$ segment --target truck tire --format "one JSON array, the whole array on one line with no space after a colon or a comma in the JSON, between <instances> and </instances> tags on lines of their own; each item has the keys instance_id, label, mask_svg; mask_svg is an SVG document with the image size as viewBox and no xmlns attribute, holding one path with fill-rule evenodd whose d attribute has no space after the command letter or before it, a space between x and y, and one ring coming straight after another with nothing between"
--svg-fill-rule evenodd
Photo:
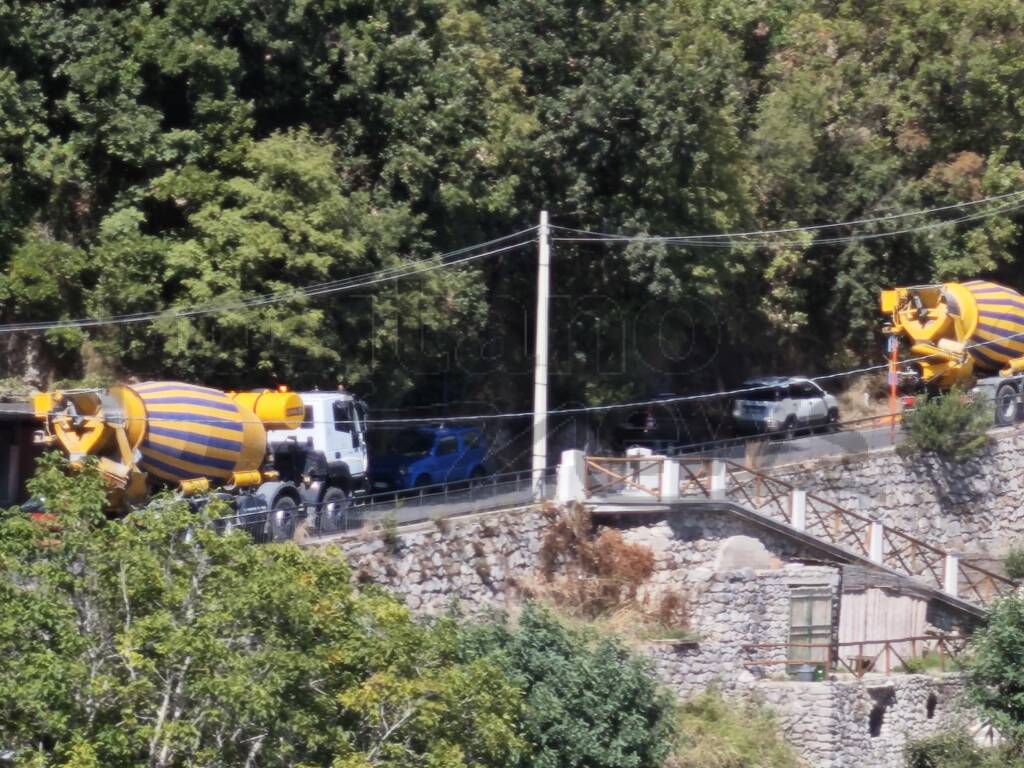
<instances>
[{"instance_id":1,"label":"truck tire","mask_svg":"<svg viewBox=\"0 0 1024 768\"><path fill-rule=\"evenodd\" d=\"M318 518L319 522L319 533L332 533L349 529L349 512L351 508L351 498L343 489L336 487L329 487L321 500Z\"/></svg>"},{"instance_id":2,"label":"truck tire","mask_svg":"<svg viewBox=\"0 0 1024 768\"><path fill-rule=\"evenodd\" d=\"M995 423L1000 426L1006 426L1014 424L1017 420L1019 413L1019 399L1017 391L1012 384L1004 383L999 386L996 392L994 403L995 409Z\"/></svg>"},{"instance_id":3,"label":"truck tire","mask_svg":"<svg viewBox=\"0 0 1024 768\"><path fill-rule=\"evenodd\" d=\"M287 495L281 495L275 501L269 513L269 532L271 541L277 542L290 541L294 535L299 509L294 499Z\"/></svg>"},{"instance_id":4,"label":"truck tire","mask_svg":"<svg viewBox=\"0 0 1024 768\"><path fill-rule=\"evenodd\" d=\"M785 420L780 438L784 440L792 440L796 435L797 418L790 414Z\"/></svg>"}]
</instances>

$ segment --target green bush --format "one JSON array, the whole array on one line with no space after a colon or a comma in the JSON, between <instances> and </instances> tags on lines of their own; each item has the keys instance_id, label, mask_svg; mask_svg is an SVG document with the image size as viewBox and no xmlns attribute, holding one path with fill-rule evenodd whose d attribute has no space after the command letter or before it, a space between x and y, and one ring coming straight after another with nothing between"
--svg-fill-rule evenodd
<instances>
[{"instance_id":1,"label":"green bush","mask_svg":"<svg viewBox=\"0 0 1024 768\"><path fill-rule=\"evenodd\" d=\"M717 691L709 691L683 702L680 707L677 745L664 768L797 768L800 762L781 736L779 725L770 714L749 704L735 705L725 701Z\"/></svg>"},{"instance_id":2,"label":"green bush","mask_svg":"<svg viewBox=\"0 0 1024 768\"><path fill-rule=\"evenodd\" d=\"M907 768L1024 768L1024 759L1008 747L986 748L978 746L969 734L962 732L940 734L911 744L907 748L905 754Z\"/></svg>"},{"instance_id":3,"label":"green bush","mask_svg":"<svg viewBox=\"0 0 1024 768\"><path fill-rule=\"evenodd\" d=\"M986 446L988 438L987 433L993 422L991 403L983 399L966 396L961 389L955 387L944 395L920 401L915 409L905 414L903 418L904 440L897 449L901 455L910 456L933 454L951 462L962 463L979 456Z\"/></svg>"},{"instance_id":4,"label":"green bush","mask_svg":"<svg viewBox=\"0 0 1024 768\"><path fill-rule=\"evenodd\" d=\"M495 659L510 677L518 681L525 700L525 736L534 747L532 755L523 755L520 768L660 768L672 747L674 728L674 703L672 697L657 684L647 664L614 639L603 637L590 630L567 627L548 610L534 604L526 606L515 627L508 623L496 623L467 630L465 637L467 658Z\"/></svg>"},{"instance_id":5,"label":"green bush","mask_svg":"<svg viewBox=\"0 0 1024 768\"><path fill-rule=\"evenodd\" d=\"M1015 544L1008 552L1004 560L1004 568L1006 575L1010 578L1015 580L1024 579L1024 547Z\"/></svg>"}]
</instances>

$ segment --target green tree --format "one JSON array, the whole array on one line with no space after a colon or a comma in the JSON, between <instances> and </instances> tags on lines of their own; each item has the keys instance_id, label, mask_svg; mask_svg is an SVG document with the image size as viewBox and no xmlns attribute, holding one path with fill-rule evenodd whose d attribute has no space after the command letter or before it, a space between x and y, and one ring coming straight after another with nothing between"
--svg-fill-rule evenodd
<instances>
[{"instance_id":1,"label":"green tree","mask_svg":"<svg viewBox=\"0 0 1024 768\"><path fill-rule=\"evenodd\" d=\"M255 546L245 534L217 535L182 502L164 497L121 521L107 521L102 512L105 496L102 478L90 464L70 478L61 460L50 457L31 487L53 517L36 522L11 509L0 521L0 652L17 662L0 667L0 742L18 752L19 764L64 766L333 765L342 768L378 766L505 766L517 764L526 744L519 732L523 701L515 684L490 659L461 660L457 633L450 624L419 625L395 599L371 590L356 594L339 552L307 553L294 546Z\"/></svg>"},{"instance_id":2,"label":"green tree","mask_svg":"<svg viewBox=\"0 0 1024 768\"><path fill-rule=\"evenodd\" d=\"M977 632L972 639L972 653L967 667L971 698L994 727L1019 751L1024 745L1024 649L1024 601L1015 596L999 600L991 606L986 626Z\"/></svg>"},{"instance_id":3,"label":"green tree","mask_svg":"<svg viewBox=\"0 0 1024 768\"><path fill-rule=\"evenodd\" d=\"M534 751L523 755L518 764L535 768L569 768L573 766L593 768L653 768L660 765L671 747L673 700L654 680L647 665L610 637L603 638L586 629L569 629L547 610L535 604L526 607L515 625L492 624L465 632L464 644L467 658L494 658L518 684L525 695L524 732Z\"/></svg>"}]
</instances>

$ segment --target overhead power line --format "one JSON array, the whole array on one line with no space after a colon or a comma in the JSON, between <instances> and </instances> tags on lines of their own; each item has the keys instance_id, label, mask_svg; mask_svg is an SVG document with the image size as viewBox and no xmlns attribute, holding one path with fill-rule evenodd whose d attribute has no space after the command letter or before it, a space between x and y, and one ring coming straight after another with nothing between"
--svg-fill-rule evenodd
<instances>
[{"instance_id":1,"label":"overhead power line","mask_svg":"<svg viewBox=\"0 0 1024 768\"><path fill-rule=\"evenodd\" d=\"M765 384L721 391L588 406L548 410L548 415L578 415L677 403L705 401L732 397L765 390ZM362 424L370 426L383 425L400 425L433 424L440 422L482 422L533 417L533 410L460 416L443 416L360 420ZM810 377L798 377L802 380L818 382L858 375L888 369L889 362ZM208 420L198 419L193 415L188 415L187 420L192 423L222 423L226 419L213 417ZM135 421L175 421L171 415L157 418L141 417L130 417ZM920 356L899 361L897 365L903 366L924 360L932 356ZM352 424L351 420L329 420L305 422L310 423ZM966 346L964 350L1007 340L1003 338L997 341L978 343ZM13 413L24 413L24 411L4 410L0 412Z\"/></svg>"},{"instance_id":2,"label":"overhead power line","mask_svg":"<svg viewBox=\"0 0 1024 768\"><path fill-rule=\"evenodd\" d=\"M253 296L226 303L186 309L181 308L112 316L53 321L28 322L0 325L0 334L51 330L55 329L100 327L187 318L270 305L298 299L310 298L355 290L465 264L519 248L535 241L532 237L474 254L479 249L531 234L537 227L531 227L502 237L416 261L405 262L397 266L338 280L309 285L282 292Z\"/></svg>"},{"instance_id":3,"label":"overhead power line","mask_svg":"<svg viewBox=\"0 0 1024 768\"><path fill-rule=\"evenodd\" d=\"M848 243L889 237L953 225L987 218L1021 209L1024 205L1024 190L973 201L876 217L830 223L782 228L695 235L655 235L611 233L552 225L553 229L573 235L554 237L557 242L647 243L714 248L730 248L753 245L780 247L806 247L816 245ZM968 213L963 216L885 231L824 237L810 242L793 239L765 239L777 235L785 235L855 227L957 210L964 210L1001 201L1002 205L990 209Z\"/></svg>"},{"instance_id":4,"label":"overhead power line","mask_svg":"<svg viewBox=\"0 0 1024 768\"><path fill-rule=\"evenodd\" d=\"M548 415L579 415L678 403L707 401L738 396L764 390L766 385L729 389L728 390L589 406L554 409L548 411ZM360 420L366 426L433 424L440 422L482 422L533 417L533 410L460 416L446 416ZM891 363L887 362L811 377L798 377L805 381L819 382L859 375L888 369ZM1024 337L1024 332L993 340L976 342L963 346L965 351ZM905 366L928 359L934 355L922 355L898 361L897 366ZM173 417L165 416L160 418L132 417L136 421L175 421ZM307 423L353 424L353 421L329 419L324 421L316 420ZM25 414L24 410L6 409L0 408L0 413ZM204 419L198 419L193 415L188 415L187 420L192 423L205 423ZM226 419L210 417L209 423L222 423Z\"/></svg>"}]
</instances>

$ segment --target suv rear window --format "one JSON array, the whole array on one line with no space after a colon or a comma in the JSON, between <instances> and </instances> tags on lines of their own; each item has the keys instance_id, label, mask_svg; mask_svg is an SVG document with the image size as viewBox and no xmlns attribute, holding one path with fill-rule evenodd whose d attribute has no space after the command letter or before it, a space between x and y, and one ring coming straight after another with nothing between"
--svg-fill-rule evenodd
<instances>
[{"instance_id":1,"label":"suv rear window","mask_svg":"<svg viewBox=\"0 0 1024 768\"><path fill-rule=\"evenodd\" d=\"M786 393L783 389L776 387L765 387L739 395L739 399L757 402L777 402L782 400L786 397Z\"/></svg>"},{"instance_id":2,"label":"suv rear window","mask_svg":"<svg viewBox=\"0 0 1024 768\"><path fill-rule=\"evenodd\" d=\"M800 399L809 399L819 397L822 395L815 386L809 382L796 383L790 386L790 397Z\"/></svg>"}]
</instances>

